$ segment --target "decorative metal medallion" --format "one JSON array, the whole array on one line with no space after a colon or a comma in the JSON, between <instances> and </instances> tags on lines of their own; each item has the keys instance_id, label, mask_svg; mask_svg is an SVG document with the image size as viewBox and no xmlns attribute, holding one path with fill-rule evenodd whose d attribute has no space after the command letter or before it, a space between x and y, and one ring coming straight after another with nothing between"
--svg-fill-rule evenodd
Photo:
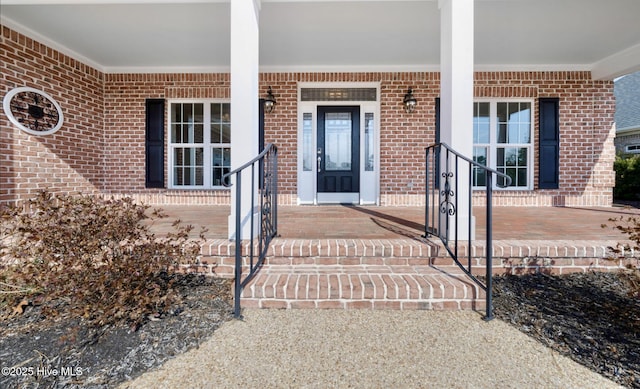
<instances>
[{"instance_id":1,"label":"decorative metal medallion","mask_svg":"<svg viewBox=\"0 0 640 389\"><path fill-rule=\"evenodd\" d=\"M22 130L30 134L39 136L52 134L58 130L63 124L63 114L60 105L50 96L44 92L30 87L19 87L12 90L6 94L3 100L3 107L5 113L12 123Z\"/></svg>"},{"instance_id":2,"label":"decorative metal medallion","mask_svg":"<svg viewBox=\"0 0 640 389\"><path fill-rule=\"evenodd\" d=\"M454 174L453 172L443 172L442 176L445 180L444 185L444 189L440 191L440 197L444 199L440 202L440 212L452 216L456 215L456 208L452 198L455 197L455 192L451 188L451 184L449 180L453 178Z\"/></svg>"}]
</instances>

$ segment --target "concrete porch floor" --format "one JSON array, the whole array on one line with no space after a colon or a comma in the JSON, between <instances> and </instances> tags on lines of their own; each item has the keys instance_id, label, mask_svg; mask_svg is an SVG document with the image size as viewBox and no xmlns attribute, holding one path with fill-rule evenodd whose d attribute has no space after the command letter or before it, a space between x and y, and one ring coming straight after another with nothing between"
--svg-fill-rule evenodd
<instances>
[{"instance_id":1,"label":"concrete porch floor","mask_svg":"<svg viewBox=\"0 0 640 389\"><path fill-rule=\"evenodd\" d=\"M279 206L278 229L279 237L283 239L397 239L416 238L423 234L424 224L424 207L393 207L328 205L326 206ZM614 206L606 208L548 207L494 207L493 219L494 223L493 240L525 241L556 241L560 240L599 241L622 240L626 237L612 227L615 223L608 220L612 218L640 217L640 209ZM208 229L204 236L208 239L226 239L230 206L160 206L169 217L155 222L152 227L154 231L161 234L171 230L171 223L178 218L185 224L192 224L195 228L192 235L196 237L201 225ZM478 207L473 211L476 218L476 238L483 240L485 232L485 207ZM606 224L610 226L602 229L601 224Z\"/></svg>"}]
</instances>

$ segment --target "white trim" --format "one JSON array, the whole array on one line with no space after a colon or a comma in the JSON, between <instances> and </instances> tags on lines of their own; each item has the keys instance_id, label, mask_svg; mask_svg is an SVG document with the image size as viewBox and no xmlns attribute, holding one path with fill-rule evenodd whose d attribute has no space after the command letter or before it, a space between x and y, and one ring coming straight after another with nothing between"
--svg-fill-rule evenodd
<instances>
[{"instance_id":1,"label":"white trim","mask_svg":"<svg viewBox=\"0 0 640 389\"><path fill-rule=\"evenodd\" d=\"M173 73L182 74L213 73L224 73L226 74L230 73L230 66L204 66L182 67L177 66L175 67L170 66L164 67L137 67L104 67L102 71L106 74L169 74Z\"/></svg>"},{"instance_id":2,"label":"white trim","mask_svg":"<svg viewBox=\"0 0 640 389\"><path fill-rule=\"evenodd\" d=\"M634 127L629 127L618 129L616 131L616 136L623 135L631 135L640 134L640 126L632 126Z\"/></svg>"},{"instance_id":3,"label":"white trim","mask_svg":"<svg viewBox=\"0 0 640 389\"><path fill-rule=\"evenodd\" d=\"M407 65L268 65L260 66L260 73L325 73L329 72L352 73L381 72L439 72L440 65L426 64L409 64Z\"/></svg>"},{"instance_id":4,"label":"white trim","mask_svg":"<svg viewBox=\"0 0 640 389\"><path fill-rule=\"evenodd\" d=\"M335 203L344 202L360 203L362 194L364 177L373 175L375 193L371 193L369 197L374 197L376 205L380 203L380 104L381 82L298 82L297 89L297 135L298 139L297 170L297 204ZM303 113L312 113L312 139L313 145L312 150L317 150L317 106L347 106L349 105L360 106L360 191L354 201L353 193L344 198L337 197L332 194L318 194L317 189L317 165L313 162L311 171L303 171L303 144L302 140L303 128ZM376 101L301 101L301 88L376 88ZM374 172L365 172L364 155L364 114L374 112L374 128L375 132L374 145L374 152L376 156L374 167ZM304 195L310 191L313 195L313 200ZM303 189L308 189L304 194Z\"/></svg>"},{"instance_id":5,"label":"white trim","mask_svg":"<svg viewBox=\"0 0 640 389\"><path fill-rule=\"evenodd\" d=\"M588 64L474 64L474 71L479 72L504 72L508 71L515 72L546 72L569 71L592 71L592 65Z\"/></svg>"},{"instance_id":6,"label":"white trim","mask_svg":"<svg viewBox=\"0 0 640 389\"><path fill-rule=\"evenodd\" d=\"M39 136L49 135L55 133L62 127L64 120L64 116L61 108L55 99L48 94L40 90L30 87L18 87L9 91L5 96L3 100L3 109L6 115L13 124L23 131L32 135ZM23 92L32 92L40 95L52 102L58 114L58 121L54 127L46 131L35 131L25 126L16 119L11 110L11 101L14 96Z\"/></svg>"},{"instance_id":7,"label":"white trim","mask_svg":"<svg viewBox=\"0 0 640 389\"><path fill-rule=\"evenodd\" d=\"M231 0L186 0L182 1L172 0L3 0L3 5L62 5L66 4L73 5L89 5L112 4L164 4L187 3L229 3Z\"/></svg>"},{"instance_id":8,"label":"white trim","mask_svg":"<svg viewBox=\"0 0 640 389\"><path fill-rule=\"evenodd\" d=\"M592 75L595 80L612 80L620 76L638 71L640 71L640 44L636 44L601 60L593 64L592 65Z\"/></svg>"},{"instance_id":9,"label":"white trim","mask_svg":"<svg viewBox=\"0 0 640 389\"><path fill-rule=\"evenodd\" d=\"M360 192L356 193L317 193L316 196L317 200L317 204L360 204Z\"/></svg>"},{"instance_id":10,"label":"white trim","mask_svg":"<svg viewBox=\"0 0 640 389\"><path fill-rule=\"evenodd\" d=\"M440 64L399 64L397 65L274 65L266 65L260 66L260 73L321 73L330 72L353 73L382 72L440 72ZM474 72L502 72L507 71L518 72L522 71L533 72L580 71L592 71L592 65L588 64L474 64Z\"/></svg>"}]
</instances>

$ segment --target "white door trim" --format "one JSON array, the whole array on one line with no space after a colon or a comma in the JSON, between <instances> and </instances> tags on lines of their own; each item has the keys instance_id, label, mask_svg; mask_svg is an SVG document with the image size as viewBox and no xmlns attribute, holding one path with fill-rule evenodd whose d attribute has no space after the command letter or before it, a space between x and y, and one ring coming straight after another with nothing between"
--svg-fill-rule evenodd
<instances>
[{"instance_id":1,"label":"white door trim","mask_svg":"<svg viewBox=\"0 0 640 389\"><path fill-rule=\"evenodd\" d=\"M297 204L313 204L347 202L358 204L380 204L380 98L380 82L300 82L298 86L298 109L297 116L298 120L297 143ZM360 106L360 192L355 199L352 193L349 198L340 199L332 194L317 194L317 166L315 152L317 148L317 114L318 106ZM376 101L301 101L301 88L376 88ZM373 150L374 156L373 170L366 170L365 157L365 114L373 114L374 120ZM306 135L305 132L305 114L311 117L310 124L307 120ZM307 140L312 144L305 143L305 134ZM305 171L305 157L307 162Z\"/></svg>"}]
</instances>

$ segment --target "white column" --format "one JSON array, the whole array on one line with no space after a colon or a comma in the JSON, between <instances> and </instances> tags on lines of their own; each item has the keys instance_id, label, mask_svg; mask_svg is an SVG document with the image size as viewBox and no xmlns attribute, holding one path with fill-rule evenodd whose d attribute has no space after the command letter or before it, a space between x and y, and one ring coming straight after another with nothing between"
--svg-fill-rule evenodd
<instances>
[{"instance_id":1,"label":"white column","mask_svg":"<svg viewBox=\"0 0 640 389\"><path fill-rule=\"evenodd\" d=\"M260 0L232 0L230 4L230 22L231 112L232 129L231 138L231 170L236 169L258 155L259 95L259 23ZM249 238L250 230L248 223L252 212L251 205L252 197L257 198L257 183L253 192L251 188L251 169L247 169L242 177L241 200L242 209L241 214L243 228L242 239ZM231 191L231 214L229 218L229 239L235 239L235 212L237 184L234 179Z\"/></svg>"},{"instance_id":2,"label":"white column","mask_svg":"<svg viewBox=\"0 0 640 389\"><path fill-rule=\"evenodd\" d=\"M439 5L441 16L441 64L440 139L452 148L470 159L473 151L473 109L474 87L474 0L439 0ZM468 201L469 190L468 185L462 185L455 190L455 195L458 199L458 208L456 212L458 216L458 239L469 239L468 228L470 222L473 227L473 218L469 219L468 214L469 210ZM466 167L458 172L458 182L467 183L469 178L468 171ZM450 231L454 231L455 226L451 225ZM474 234L472 227L472 239ZM451 234L450 239L455 238Z\"/></svg>"}]
</instances>

